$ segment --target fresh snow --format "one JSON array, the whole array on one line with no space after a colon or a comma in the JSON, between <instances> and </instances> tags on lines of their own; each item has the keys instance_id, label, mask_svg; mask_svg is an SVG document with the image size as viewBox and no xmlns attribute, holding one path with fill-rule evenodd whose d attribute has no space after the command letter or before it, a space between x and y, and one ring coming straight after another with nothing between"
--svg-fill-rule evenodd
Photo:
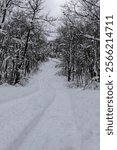
<instances>
[{"instance_id":1,"label":"fresh snow","mask_svg":"<svg viewBox=\"0 0 117 150\"><path fill-rule=\"evenodd\" d=\"M16 87L4 85L5 86L0 86L0 150L99 150L99 90L84 90L80 89L68 88L66 78L57 75L57 71L61 71L55 66L60 62L55 59L50 59L49 61L41 65L41 68L36 75L31 78L30 82L27 86L23 87L18 86Z\"/></svg>"}]
</instances>

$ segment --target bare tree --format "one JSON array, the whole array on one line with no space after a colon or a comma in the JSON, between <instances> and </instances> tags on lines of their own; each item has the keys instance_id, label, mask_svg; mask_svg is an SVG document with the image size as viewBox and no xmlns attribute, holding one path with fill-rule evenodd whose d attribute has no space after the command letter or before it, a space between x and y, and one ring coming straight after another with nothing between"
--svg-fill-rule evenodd
<instances>
[{"instance_id":1,"label":"bare tree","mask_svg":"<svg viewBox=\"0 0 117 150\"><path fill-rule=\"evenodd\" d=\"M42 13L43 7L43 0L31 0L23 1L23 2L19 0L13 0L9 2L9 6L7 10L6 11L5 17L7 18L5 22L5 18L4 20L4 26L2 26L2 32L0 32L0 82L1 84L5 82L9 83L10 84L15 84L20 83L22 79L27 78L30 73L31 72L37 70L39 62L45 60L47 55L46 50L46 45L47 41L46 36L46 31L45 26L46 28L45 22L49 22L50 23L53 19ZM1 3L1 7L2 5L4 3ZM3 12L1 16L2 18L3 14ZM9 15L9 11L11 11L10 13Z\"/></svg>"},{"instance_id":2,"label":"bare tree","mask_svg":"<svg viewBox=\"0 0 117 150\"><path fill-rule=\"evenodd\" d=\"M63 61L64 67L67 72L68 81L70 81L72 76L72 80L77 79L77 85L84 85L88 84L89 81L93 80L97 80L99 81L100 74L100 70L99 66L100 62L100 38L99 40L100 34L100 13L99 0L70 0L72 1L68 2L62 7L63 11L62 24L58 31L58 35L57 39L60 39L59 42L60 47Z\"/></svg>"}]
</instances>

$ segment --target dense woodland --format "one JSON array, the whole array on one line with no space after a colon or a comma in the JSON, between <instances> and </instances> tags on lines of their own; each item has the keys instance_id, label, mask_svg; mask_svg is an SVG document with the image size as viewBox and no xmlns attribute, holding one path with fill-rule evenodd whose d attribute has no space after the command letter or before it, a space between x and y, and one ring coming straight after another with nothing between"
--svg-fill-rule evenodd
<instances>
[{"instance_id":1,"label":"dense woodland","mask_svg":"<svg viewBox=\"0 0 117 150\"><path fill-rule=\"evenodd\" d=\"M55 20L47 15L43 10L44 3L43 0L28 0L24 1L20 0L1 0L0 3L0 84L7 83L13 85L20 83L24 80L28 78L30 74L38 69L40 63L46 60L50 56L50 52L54 57L59 57L62 61L62 69L67 77L69 81L75 81L77 84L77 86L85 86L90 82L95 80L96 82L100 82L100 7L99 0L72 0L66 3L62 8L63 15L59 20L60 24L57 29L57 34L55 39L50 42L47 40L48 32L47 28L48 24L52 25Z\"/></svg>"},{"instance_id":2,"label":"dense woodland","mask_svg":"<svg viewBox=\"0 0 117 150\"><path fill-rule=\"evenodd\" d=\"M53 21L51 17L48 17L45 13L45 15L42 13L43 9L43 1L41 0L29 0L25 1L15 0L4 0L0 1L0 84L4 83L13 84L20 83L22 79L23 79L27 78L29 74L37 69L40 61L44 61L46 56L46 47L47 41L45 28L46 24Z\"/></svg>"},{"instance_id":3,"label":"dense woodland","mask_svg":"<svg viewBox=\"0 0 117 150\"><path fill-rule=\"evenodd\" d=\"M65 4L62 8L63 13L63 17L61 19L61 26L58 27L58 33L57 37L54 42L54 49L56 52L60 52L60 53L62 57L63 70L67 76L68 77L68 81L76 81L77 86L85 86L92 82L93 81L99 82L100 80L100 7L99 0L73 0L68 3Z\"/></svg>"}]
</instances>

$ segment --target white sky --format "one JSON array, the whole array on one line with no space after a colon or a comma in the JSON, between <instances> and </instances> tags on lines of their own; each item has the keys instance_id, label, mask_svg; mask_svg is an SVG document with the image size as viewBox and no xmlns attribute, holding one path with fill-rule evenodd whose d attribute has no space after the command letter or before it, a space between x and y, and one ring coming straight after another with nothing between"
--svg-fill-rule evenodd
<instances>
[{"instance_id":1,"label":"white sky","mask_svg":"<svg viewBox=\"0 0 117 150\"><path fill-rule=\"evenodd\" d=\"M60 15L61 11L61 10L60 6L64 4L66 1L67 0L45 0L45 7L47 10L48 11L49 11L52 16L56 16L56 17Z\"/></svg>"},{"instance_id":2,"label":"white sky","mask_svg":"<svg viewBox=\"0 0 117 150\"><path fill-rule=\"evenodd\" d=\"M61 6L61 5L65 4L66 1L70 1L68 0L43 0L45 1L44 5L45 9L45 11L49 12L49 16L51 16L57 18L61 16L62 15ZM51 40L55 38L56 37L56 33L51 33L50 35L52 36L48 37L48 40ZM55 24L56 26L56 27L52 27L51 25L50 30L56 31L56 28L58 26L59 22L57 20Z\"/></svg>"}]
</instances>

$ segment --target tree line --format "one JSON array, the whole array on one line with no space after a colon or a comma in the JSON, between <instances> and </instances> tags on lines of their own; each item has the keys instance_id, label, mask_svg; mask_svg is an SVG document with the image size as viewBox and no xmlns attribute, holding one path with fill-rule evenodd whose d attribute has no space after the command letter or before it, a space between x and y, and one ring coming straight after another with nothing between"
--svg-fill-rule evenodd
<instances>
[{"instance_id":1,"label":"tree line","mask_svg":"<svg viewBox=\"0 0 117 150\"><path fill-rule=\"evenodd\" d=\"M43 8L44 4L43 0L28 0L24 1L20 0L1 0L0 3L0 84L7 83L13 85L21 82L21 80L25 79L30 73L35 71L38 67L39 62L43 61L45 60L47 55L46 47L47 41L46 34L46 27L47 23L52 23L53 19L53 18L43 13Z\"/></svg>"},{"instance_id":2,"label":"tree line","mask_svg":"<svg viewBox=\"0 0 117 150\"><path fill-rule=\"evenodd\" d=\"M62 64L62 68L67 77L68 81L75 81L78 86L84 86L88 84L93 81L100 82L100 0L71 0L65 3L62 7L62 16L59 20L60 24L57 29L57 35L55 39L48 43L47 37L48 33L47 28L47 24L52 24L55 20L51 17L50 17L45 13L43 8L44 4L43 0L24 0L26 1L18 0L1 0L0 3L0 84L7 83L13 85L19 83L23 80L27 79L30 74L38 69L39 63L46 60L48 56L55 57L57 53L57 56L61 58ZM49 43L51 43L49 47Z\"/></svg>"},{"instance_id":3,"label":"tree line","mask_svg":"<svg viewBox=\"0 0 117 150\"><path fill-rule=\"evenodd\" d=\"M72 1L68 2L63 6L62 5L62 10L63 14L61 20L60 18L61 24L57 30L57 36L55 40L54 41L54 51L58 53L59 51L62 62L63 69L66 75L67 75L68 81L72 81L76 80L77 86L83 86L89 84L89 82L94 81L99 82L100 80L100 1L98 0L70 0Z\"/></svg>"}]
</instances>

